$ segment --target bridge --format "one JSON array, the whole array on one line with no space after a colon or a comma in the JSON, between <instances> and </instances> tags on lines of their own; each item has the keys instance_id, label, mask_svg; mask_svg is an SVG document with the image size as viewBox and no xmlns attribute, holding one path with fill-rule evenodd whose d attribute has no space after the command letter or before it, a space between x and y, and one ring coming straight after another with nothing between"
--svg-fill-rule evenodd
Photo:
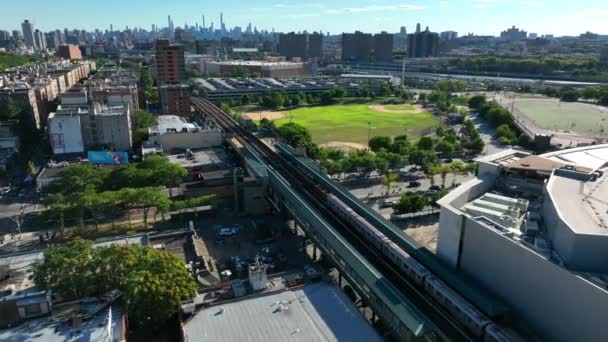
<instances>
[{"instance_id":1,"label":"bridge","mask_svg":"<svg viewBox=\"0 0 608 342\"><path fill-rule=\"evenodd\" d=\"M287 218L292 218L314 244L314 251L318 248L339 272L339 279L345 278L384 324L390 327L390 336L399 340L455 340L462 341L473 340L472 336L446 311L430 299L383 256L359 236L354 229L337 217L327 205L325 199L329 190L319 185L319 179L310 173L313 164L306 166L295 159L293 152L280 145L272 146L267 145L241 126L232 118L207 100L193 97L192 102L201 115L214 120L224 129L225 133L237 140L242 155L246 162L251 164L256 175L263 178L267 185L269 199L275 209Z\"/></svg>"}]
</instances>

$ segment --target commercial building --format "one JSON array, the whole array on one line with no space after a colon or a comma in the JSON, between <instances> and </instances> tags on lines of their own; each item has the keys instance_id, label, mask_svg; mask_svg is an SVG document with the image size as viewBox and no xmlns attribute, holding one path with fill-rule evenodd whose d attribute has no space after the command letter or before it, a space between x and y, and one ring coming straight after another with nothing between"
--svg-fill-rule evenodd
<instances>
[{"instance_id":1,"label":"commercial building","mask_svg":"<svg viewBox=\"0 0 608 342\"><path fill-rule=\"evenodd\" d=\"M184 339L191 342L206 341L226 341L233 342L247 340L274 342L283 341L382 341L374 330L362 317L349 299L339 289L324 283L317 283L300 287L246 297L208 307L197 312L183 324Z\"/></svg>"},{"instance_id":2,"label":"commercial building","mask_svg":"<svg viewBox=\"0 0 608 342\"><path fill-rule=\"evenodd\" d=\"M440 39L445 40L454 40L458 38L458 32L452 31L445 31L440 33Z\"/></svg>"},{"instance_id":3,"label":"commercial building","mask_svg":"<svg viewBox=\"0 0 608 342\"><path fill-rule=\"evenodd\" d=\"M311 58L318 58L322 57L322 35L318 33L309 34L307 33L298 33L290 32L292 33L279 34L278 53L290 59L295 58L299 58L302 60L307 60Z\"/></svg>"},{"instance_id":4,"label":"commercial building","mask_svg":"<svg viewBox=\"0 0 608 342\"><path fill-rule=\"evenodd\" d=\"M209 61L201 64L201 71L211 73L230 74L238 70L246 70L251 74L257 74L261 77L274 78L289 78L300 77L311 73L308 63L300 62L278 61L268 61L264 60L260 61L251 61L234 60L230 61Z\"/></svg>"},{"instance_id":5,"label":"commercial building","mask_svg":"<svg viewBox=\"0 0 608 342\"><path fill-rule=\"evenodd\" d=\"M527 37L527 32L519 29L514 26L512 26L512 27L506 30L501 32L500 37L501 39L509 41L514 41L525 40Z\"/></svg>"},{"instance_id":6,"label":"commercial building","mask_svg":"<svg viewBox=\"0 0 608 342\"><path fill-rule=\"evenodd\" d=\"M25 46L29 48L36 49L37 47L35 40L34 33L34 29L32 24L27 20L25 20L22 24L22 29Z\"/></svg>"},{"instance_id":7,"label":"commercial building","mask_svg":"<svg viewBox=\"0 0 608 342\"><path fill-rule=\"evenodd\" d=\"M454 190L438 202L441 208L437 255L448 265L472 278L511 306L514 315L527 323L541 340L564 341L604 341L608 339L608 331L605 327L604 314L608 309L608 236L608 145L596 145L550 153L538 156L522 151L510 150L477 159L479 176Z\"/></svg>"},{"instance_id":8,"label":"commercial building","mask_svg":"<svg viewBox=\"0 0 608 342\"><path fill-rule=\"evenodd\" d=\"M188 122L185 118L174 115L162 115L157 118L158 121L157 125L149 128L149 140L143 145L144 154L164 152L170 153L175 150L198 149L212 147L221 146L223 138L222 131L217 127L202 127L194 122Z\"/></svg>"},{"instance_id":9,"label":"commercial building","mask_svg":"<svg viewBox=\"0 0 608 342\"><path fill-rule=\"evenodd\" d=\"M370 62L371 60L373 45L372 34L365 33L358 31L354 33L342 33L342 55L341 57L342 61L357 62Z\"/></svg>"},{"instance_id":10,"label":"commercial building","mask_svg":"<svg viewBox=\"0 0 608 342\"><path fill-rule=\"evenodd\" d=\"M327 77L292 79L258 78L237 79L233 78L196 78L192 80L194 84L193 87L203 93L206 98L214 102L229 100L240 101L244 95L257 97L273 91L280 91L289 95L293 95L299 93L319 95L326 91L339 87L345 88L349 92L368 91L377 91L388 81L395 79L390 76L375 77L371 75L344 75L336 77Z\"/></svg>"},{"instance_id":11,"label":"commercial building","mask_svg":"<svg viewBox=\"0 0 608 342\"><path fill-rule=\"evenodd\" d=\"M168 39L159 39L156 41L155 54L155 66L158 85L180 83L186 80L184 49L182 45L170 44Z\"/></svg>"},{"instance_id":12,"label":"commercial building","mask_svg":"<svg viewBox=\"0 0 608 342\"><path fill-rule=\"evenodd\" d=\"M60 44L60 40L58 35L57 32L53 31L46 34L46 40L47 48L50 49L56 49L58 48Z\"/></svg>"},{"instance_id":13,"label":"commercial building","mask_svg":"<svg viewBox=\"0 0 608 342\"><path fill-rule=\"evenodd\" d=\"M439 34L432 32L430 32L428 26L425 31L408 34L408 45L407 54L409 58L418 58L437 57L439 54Z\"/></svg>"},{"instance_id":14,"label":"commercial building","mask_svg":"<svg viewBox=\"0 0 608 342\"><path fill-rule=\"evenodd\" d=\"M83 106L69 106L65 108L59 106L56 112L49 114L48 128L51 145L54 154L81 154L94 147L99 148L112 149L120 151L129 151L132 146L132 137L129 106L106 107L96 103L91 108L87 105Z\"/></svg>"},{"instance_id":15,"label":"commercial building","mask_svg":"<svg viewBox=\"0 0 608 342\"><path fill-rule=\"evenodd\" d=\"M71 60L80 60L82 59L82 55L79 47L75 45L60 45L58 48L57 54L59 57Z\"/></svg>"},{"instance_id":16,"label":"commercial building","mask_svg":"<svg viewBox=\"0 0 608 342\"><path fill-rule=\"evenodd\" d=\"M374 62L391 62L393 59L392 55L393 49L394 40L393 35L386 32L383 32L379 34L375 34L373 38L374 58Z\"/></svg>"},{"instance_id":17,"label":"commercial building","mask_svg":"<svg viewBox=\"0 0 608 342\"><path fill-rule=\"evenodd\" d=\"M162 114L167 115L182 115L187 116L191 113L190 94L190 87L186 84L165 84L159 86L159 94Z\"/></svg>"}]
</instances>

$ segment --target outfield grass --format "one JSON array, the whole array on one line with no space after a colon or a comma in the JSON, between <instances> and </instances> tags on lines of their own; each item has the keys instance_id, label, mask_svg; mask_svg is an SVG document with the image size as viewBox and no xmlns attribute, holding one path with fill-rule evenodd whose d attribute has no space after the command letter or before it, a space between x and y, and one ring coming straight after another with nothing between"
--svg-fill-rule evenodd
<instances>
[{"instance_id":1,"label":"outfield grass","mask_svg":"<svg viewBox=\"0 0 608 342\"><path fill-rule=\"evenodd\" d=\"M546 98L542 99L516 99L514 106L520 112L540 126L546 129L550 129L567 130L579 132L598 132L603 128L608 128L608 109L603 110L593 105L582 103L576 103L560 102L559 100Z\"/></svg>"},{"instance_id":2,"label":"outfield grass","mask_svg":"<svg viewBox=\"0 0 608 342\"><path fill-rule=\"evenodd\" d=\"M408 111L413 111L417 109L416 106L412 105L384 105L384 108L389 110Z\"/></svg>"},{"instance_id":3,"label":"outfield grass","mask_svg":"<svg viewBox=\"0 0 608 342\"><path fill-rule=\"evenodd\" d=\"M371 136L377 136L382 135L395 136L403 134L418 135L430 132L440 125L439 120L429 113L404 114L382 113L369 109L369 105L336 105L332 106L307 107L297 109L289 112L285 111L287 118L274 121L278 126L290 122L289 116L293 115L293 121L306 127L310 130L314 142L320 144L336 141L357 143L366 145L368 140L368 122L371 122Z\"/></svg>"}]
</instances>

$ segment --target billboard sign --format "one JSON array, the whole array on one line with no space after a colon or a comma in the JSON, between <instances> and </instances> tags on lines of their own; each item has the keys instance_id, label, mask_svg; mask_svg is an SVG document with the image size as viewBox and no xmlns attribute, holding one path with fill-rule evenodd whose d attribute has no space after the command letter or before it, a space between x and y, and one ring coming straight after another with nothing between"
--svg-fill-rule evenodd
<instances>
[{"instance_id":1,"label":"billboard sign","mask_svg":"<svg viewBox=\"0 0 608 342\"><path fill-rule=\"evenodd\" d=\"M127 152L103 151L88 151L87 155L88 157L88 161L93 164L128 164L128 156Z\"/></svg>"}]
</instances>

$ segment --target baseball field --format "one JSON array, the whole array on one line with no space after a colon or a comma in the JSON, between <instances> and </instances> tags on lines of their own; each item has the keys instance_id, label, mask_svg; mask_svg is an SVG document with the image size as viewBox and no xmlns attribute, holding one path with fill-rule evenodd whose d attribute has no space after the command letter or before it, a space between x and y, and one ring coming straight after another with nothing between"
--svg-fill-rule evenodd
<instances>
[{"instance_id":1,"label":"baseball field","mask_svg":"<svg viewBox=\"0 0 608 342\"><path fill-rule=\"evenodd\" d=\"M533 122L540 127L551 130L569 131L585 133L599 133L608 128L608 108L598 106L584 103L576 103L562 102L557 99L547 98L516 98L513 104L515 115L522 115Z\"/></svg>"},{"instance_id":2,"label":"baseball field","mask_svg":"<svg viewBox=\"0 0 608 342\"><path fill-rule=\"evenodd\" d=\"M264 117L275 122L279 126L292 121L306 127L310 130L314 143L336 146L342 143L346 146L366 146L371 127L371 136L387 135L394 136L405 134L419 136L430 132L440 125L439 120L431 114L423 111L419 106L409 105L388 106L376 105L336 105L332 106L306 107L290 111L257 113L245 113L254 120L259 120Z\"/></svg>"}]
</instances>

